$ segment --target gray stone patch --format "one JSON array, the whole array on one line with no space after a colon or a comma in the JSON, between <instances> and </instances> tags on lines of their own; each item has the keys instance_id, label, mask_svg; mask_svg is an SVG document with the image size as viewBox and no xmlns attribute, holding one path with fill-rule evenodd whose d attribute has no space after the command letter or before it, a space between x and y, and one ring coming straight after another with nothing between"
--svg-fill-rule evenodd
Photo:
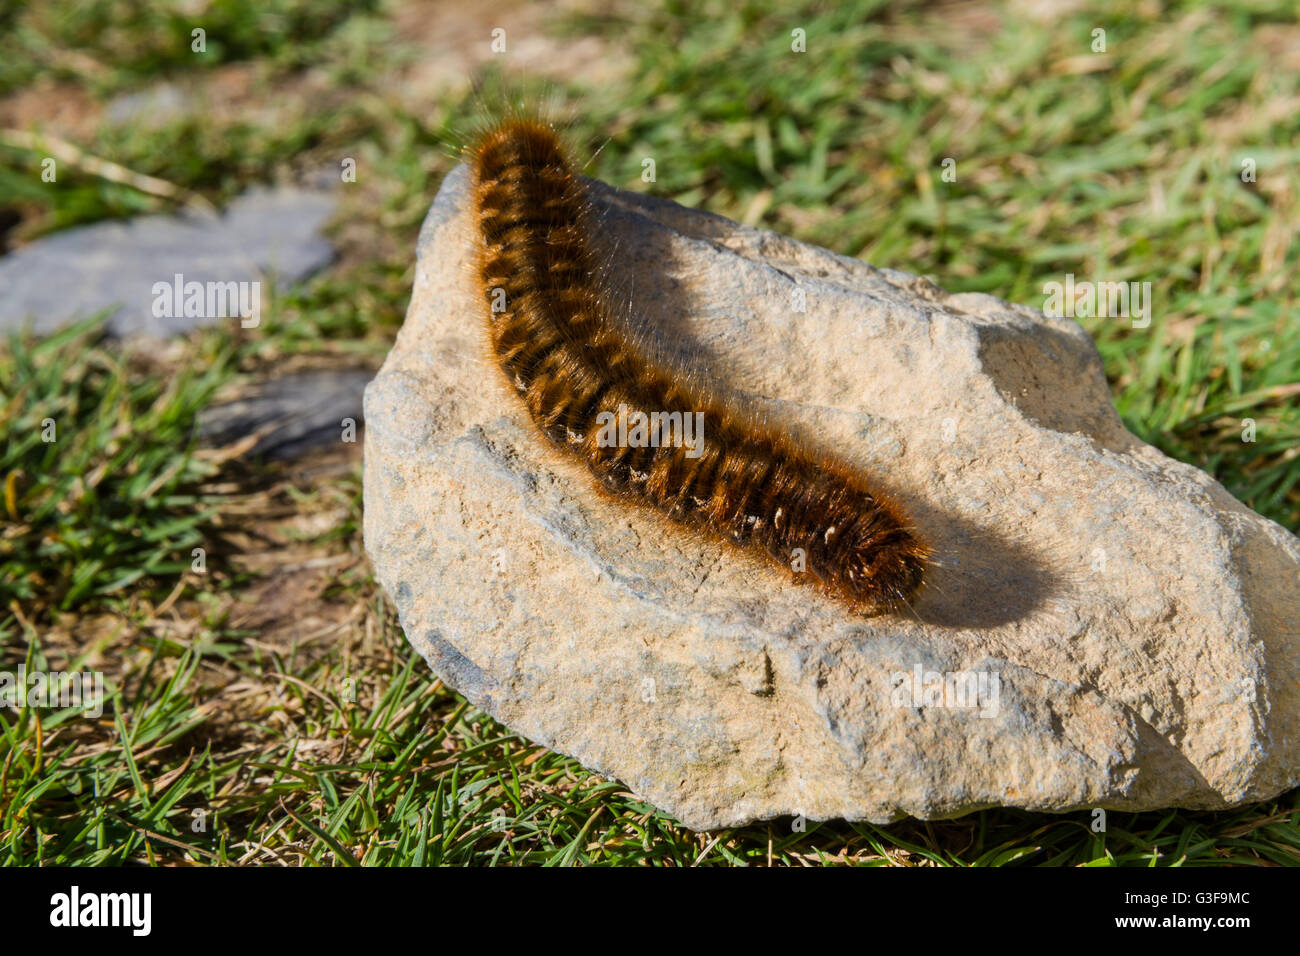
<instances>
[{"instance_id":1,"label":"gray stone patch","mask_svg":"<svg viewBox=\"0 0 1300 956\"><path fill-rule=\"evenodd\" d=\"M119 94L109 101L106 110L106 120L113 125L130 125L134 127L157 128L180 119L191 112L193 104L192 96L184 92L173 83L164 82L142 90Z\"/></svg>"},{"instance_id":2,"label":"gray stone patch","mask_svg":"<svg viewBox=\"0 0 1300 956\"><path fill-rule=\"evenodd\" d=\"M68 323L107 311L110 334L164 336L219 322L241 322L238 314L227 316L154 315L155 283L173 284L178 273L185 283L262 283L259 292L264 317L274 288L295 284L328 264L335 257L331 244L319 233L336 209L336 199L328 193L283 187L254 189L235 199L220 217L191 212L175 215L149 215L121 222L105 222L58 232L21 247L0 259L0 330L17 328L29 320L35 333L46 334Z\"/></svg>"},{"instance_id":3,"label":"gray stone patch","mask_svg":"<svg viewBox=\"0 0 1300 956\"><path fill-rule=\"evenodd\" d=\"M257 434L257 440L246 455L271 459L285 459L295 457L310 449L342 441L347 420L351 420L356 440L360 440L363 417L363 389L372 376L365 370L329 370L297 373L249 384L245 395L210 406L201 411L199 418L199 436L209 446L226 446Z\"/></svg>"}]
</instances>

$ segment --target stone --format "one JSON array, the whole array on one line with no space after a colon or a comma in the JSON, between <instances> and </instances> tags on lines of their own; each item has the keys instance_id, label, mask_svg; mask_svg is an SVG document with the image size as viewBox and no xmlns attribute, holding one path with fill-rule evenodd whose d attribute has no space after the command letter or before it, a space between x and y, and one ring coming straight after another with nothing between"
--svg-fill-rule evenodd
<instances>
[{"instance_id":1,"label":"stone","mask_svg":"<svg viewBox=\"0 0 1300 956\"><path fill-rule=\"evenodd\" d=\"M131 126L135 128L156 129L191 115L196 108L192 96L172 82L164 82L144 89L118 94L109 101L105 110L105 119L114 126Z\"/></svg>"},{"instance_id":2,"label":"stone","mask_svg":"<svg viewBox=\"0 0 1300 956\"><path fill-rule=\"evenodd\" d=\"M950 294L923 278L870 265L674 204L591 182L598 246L620 280L626 322L743 402L864 469L906 506L937 559L911 613L862 616L761 560L596 494L583 468L543 446L522 405L490 362L473 281L465 168L448 176L423 226L413 298L398 340L365 395L364 544L412 644L447 683L506 726L613 779L693 829L714 829L787 815L887 822L908 815L935 820L997 805L1038 810L1217 808L1269 798L1297 784L1300 764L1300 541L1241 504L1205 472L1169 458L1126 431L1112 405L1095 344L1077 323L982 294Z\"/></svg>"},{"instance_id":3,"label":"stone","mask_svg":"<svg viewBox=\"0 0 1300 956\"><path fill-rule=\"evenodd\" d=\"M255 290L264 311L274 285L287 286L306 278L333 260L334 248L319 232L336 210L336 198L325 192L286 187L272 189L256 188L236 198L220 216L190 211L175 215L148 215L121 222L111 221L65 230L37 240L0 258L0 330L16 328L29 321L35 333L43 335L71 322L105 312L109 334L163 336L184 332L201 325L243 321L234 309L220 307L225 298L212 300L219 307L202 316L186 315L184 308L155 308L157 283L176 284L175 275L183 275L182 288L190 283L270 283Z\"/></svg>"},{"instance_id":4,"label":"stone","mask_svg":"<svg viewBox=\"0 0 1300 956\"><path fill-rule=\"evenodd\" d=\"M211 405L199 413L199 436L208 446L228 446L243 441L251 442L244 454L254 458L281 460L295 458L313 449L344 440L358 440L363 419L362 392L372 376L368 371L344 369L293 373L250 384L239 397Z\"/></svg>"}]
</instances>

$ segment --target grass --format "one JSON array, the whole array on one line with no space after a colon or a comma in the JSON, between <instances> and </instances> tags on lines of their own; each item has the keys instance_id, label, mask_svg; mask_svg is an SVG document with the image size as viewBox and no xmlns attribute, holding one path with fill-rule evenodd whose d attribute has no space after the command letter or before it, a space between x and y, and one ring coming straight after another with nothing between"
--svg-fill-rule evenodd
<instances>
[{"instance_id":1,"label":"grass","mask_svg":"<svg viewBox=\"0 0 1300 956\"><path fill-rule=\"evenodd\" d=\"M13 337L0 356L0 425L7 438L0 465L5 478L5 547L6 593L15 601L67 611L102 596L125 590L143 577L176 576L191 563L178 557L202 542L199 528L212 517L211 503L196 487L209 472L195 456L189 428L195 412L211 395L222 374L220 356L201 373L184 370L175 375L132 374L130 357L94 344L98 322L73 326L40 341Z\"/></svg>"},{"instance_id":2,"label":"grass","mask_svg":"<svg viewBox=\"0 0 1300 956\"><path fill-rule=\"evenodd\" d=\"M0 47L0 92L9 92L48 76L88 81L101 93L131 88L132 84L187 70L211 68L219 64L264 57L286 66L308 65L319 52L319 42L354 15L373 9L374 2L348 2L323 5L304 0L216 0L207 4L158 3L147 0L94 0L78 4L27 5L7 2L0 9L0 26L6 27ZM196 48L195 28L203 31L201 49Z\"/></svg>"},{"instance_id":3,"label":"grass","mask_svg":"<svg viewBox=\"0 0 1300 956\"><path fill-rule=\"evenodd\" d=\"M183 6L46 3L37 10L0 6L0 110L32 90L79 106L74 120L32 128L74 143L79 150L223 202L253 182L292 179L356 156L359 180L343 192L338 265L281 300L257 331L212 329L151 353L101 339L93 322L41 342L21 335L0 349L0 423L6 523L0 535L0 667L103 671L111 700L98 719L73 708L0 708L0 861L6 863L585 864L1270 866L1300 864L1300 793L1227 812L1110 813L1105 835L1091 832L1091 817L987 810L954 821L807 825L789 821L695 835L611 783L505 730L442 685L410 649L369 572L361 546L358 446L341 446L288 466L252 465L193 444L194 416L245 381L301 364L379 363L401 320L411 282L414 237L467 114L500 97L501 78L489 70L478 93L454 86L413 98L412 77L452 9L396 0L315 16L304 3L209 5L210 58L192 56ZM933 276L942 286L1042 305L1044 283L1075 276L1152 282L1152 325L1087 317L1125 423L1144 440L1213 474L1243 501L1294 531L1300 527L1300 327L1295 326L1298 248L1289 240L1300 194L1300 35L1289 3L1100 3L1041 22L995 5L864 3L618 4L597 14L548 13L524 28L552 45L558 63L580 42L601 44L615 76L589 83L581 70L524 83L550 89L593 159L587 172L888 266ZM0 141L0 225L10 246L73 223L173 208L173 203L96 177L93 163L72 164L54 185L40 183L38 154ZM151 122L113 123L107 104L166 81L202 106ZM807 53L790 51L793 28L806 30ZM656 159L657 182L641 182L643 158ZM942 159L955 159L956 183L940 178ZM1095 28L1106 29L1106 53L1091 51ZM57 442L42 441L44 419L56 420Z\"/></svg>"}]
</instances>

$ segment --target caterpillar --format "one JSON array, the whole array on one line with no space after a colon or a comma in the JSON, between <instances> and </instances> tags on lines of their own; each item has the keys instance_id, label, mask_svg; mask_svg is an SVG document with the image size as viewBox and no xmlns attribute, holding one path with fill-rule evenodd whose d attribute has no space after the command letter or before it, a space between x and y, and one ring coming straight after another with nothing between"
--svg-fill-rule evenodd
<instances>
[{"instance_id":1,"label":"caterpillar","mask_svg":"<svg viewBox=\"0 0 1300 956\"><path fill-rule=\"evenodd\" d=\"M618 324L598 280L600 262L589 234L590 204L560 136L547 124L530 118L510 118L484 131L464 152L471 169L471 210L478 279L493 357L545 440L583 463L601 487L624 501L647 505L676 524L764 554L787 569L797 554L823 591L843 598L854 611L877 613L907 603L921 583L929 551L914 534L902 509L846 464L811 449L776 428L759 423L661 359ZM611 441L610 421L676 423L675 416L702 424L693 442Z\"/></svg>"}]
</instances>

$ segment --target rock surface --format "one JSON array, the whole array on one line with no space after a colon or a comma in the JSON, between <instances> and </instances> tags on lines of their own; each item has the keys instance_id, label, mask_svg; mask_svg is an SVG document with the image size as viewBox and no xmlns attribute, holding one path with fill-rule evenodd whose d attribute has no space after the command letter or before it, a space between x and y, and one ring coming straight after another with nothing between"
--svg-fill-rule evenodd
<instances>
[{"instance_id":1,"label":"rock surface","mask_svg":"<svg viewBox=\"0 0 1300 956\"><path fill-rule=\"evenodd\" d=\"M592 184L603 250L614 249L643 333L749 404L874 474L905 504L939 559L911 614L861 617L762 562L595 495L583 469L547 450L487 356L471 279L465 169L449 175L423 227L413 301L395 347L366 393L365 543L380 579L398 607L406 635L444 680L509 727L612 777L696 830L786 815L890 821L906 814L935 819L997 804L1034 809L1217 807L1265 798L1296 785L1300 763L1300 541L1242 505L1207 474L1167 457L1126 432L1113 408L1095 346L1078 324L980 294L948 294L922 278L882 269L665 202Z\"/></svg>"},{"instance_id":2,"label":"rock surface","mask_svg":"<svg viewBox=\"0 0 1300 956\"><path fill-rule=\"evenodd\" d=\"M284 187L252 190L234 200L220 217L198 213L144 216L122 222L105 222L59 232L18 249L0 259L0 331L30 321L36 334L45 334L65 324L109 310L108 332L122 336L137 334L162 336L221 321L240 321L239 317L154 316L155 283L173 283L176 273L184 276L184 282L217 283L271 280L291 285L331 262L335 251L319 232L336 208L336 199L325 192ZM262 306L266 308L270 286L260 290Z\"/></svg>"},{"instance_id":3,"label":"rock surface","mask_svg":"<svg viewBox=\"0 0 1300 956\"><path fill-rule=\"evenodd\" d=\"M245 440L254 440L245 455L276 460L292 458L312 449L343 440L351 420L350 434L357 434L362 423L362 394L371 374L363 370L325 370L290 374L252 384L239 398L207 407L199 414L199 436L209 446L225 446Z\"/></svg>"}]
</instances>

